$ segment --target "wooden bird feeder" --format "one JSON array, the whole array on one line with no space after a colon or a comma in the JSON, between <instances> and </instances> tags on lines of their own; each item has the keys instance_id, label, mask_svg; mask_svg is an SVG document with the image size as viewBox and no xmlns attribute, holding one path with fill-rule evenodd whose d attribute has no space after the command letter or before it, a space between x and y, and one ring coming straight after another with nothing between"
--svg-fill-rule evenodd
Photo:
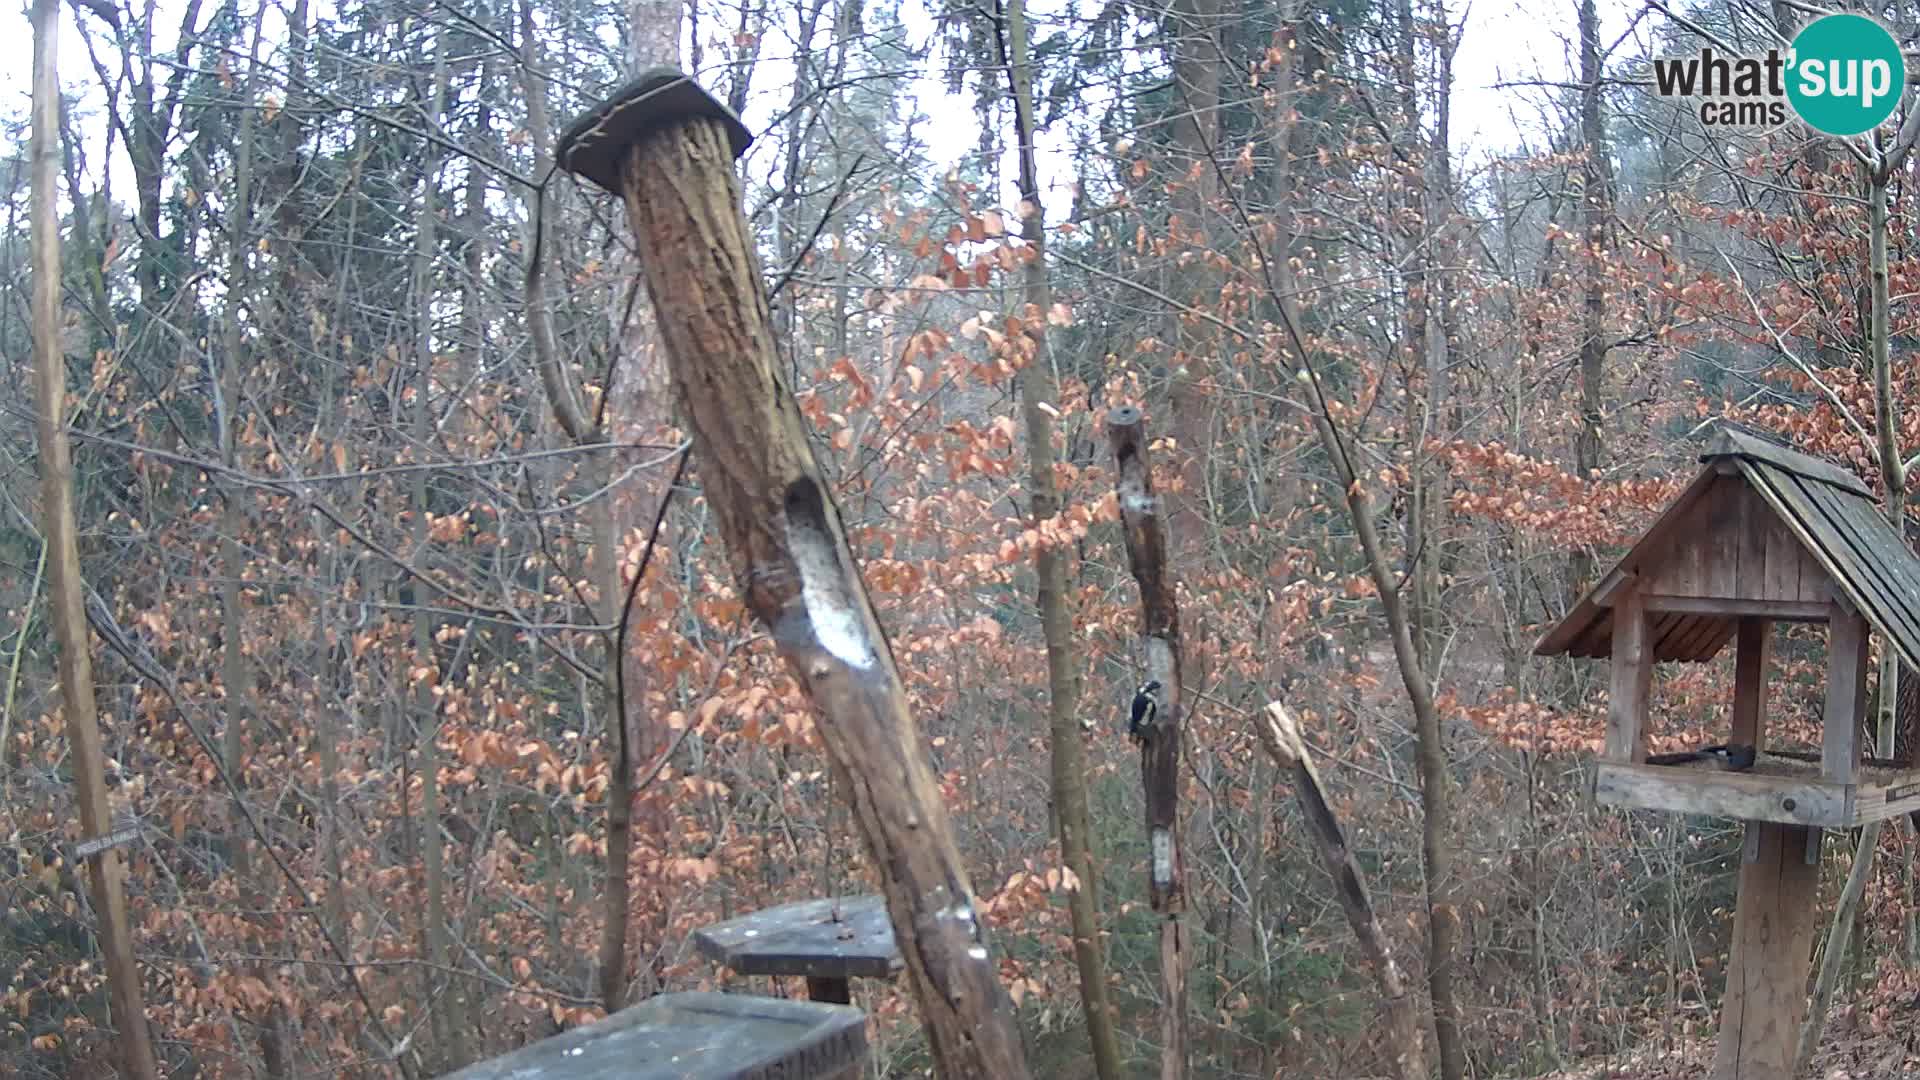
<instances>
[{"instance_id":1,"label":"wooden bird feeder","mask_svg":"<svg viewBox=\"0 0 1920 1080\"><path fill-rule=\"evenodd\" d=\"M839 899L820 899L796 902L748 914L695 932L694 939L701 952L717 963L741 975L805 976L811 1001L849 1004L851 977L893 978L903 967L883 898L877 894Z\"/></svg>"},{"instance_id":2,"label":"wooden bird feeder","mask_svg":"<svg viewBox=\"0 0 1920 1080\"><path fill-rule=\"evenodd\" d=\"M1789 1080L1801 1021L1813 938L1819 843L1824 828L1846 828L1920 809L1920 772L1907 763L1862 760L1869 634L1874 633L1909 666L1920 665L1920 562L1880 511L1865 483L1837 466L1732 429L1724 429L1702 460L1706 467L1625 556L1535 647L1536 654L1612 659L1608 736L1593 779L1596 800L1614 806L1735 818L1748 824L1714 1080ZM1735 689L1724 745L1758 750L1752 766L1735 771L1707 757L1676 764L1650 764L1645 739L1652 667L1657 661L1710 661L1730 642L1736 643ZM1824 623L1828 629L1828 673L1819 753L1766 752L1766 688L1771 623Z\"/></svg>"},{"instance_id":3,"label":"wooden bird feeder","mask_svg":"<svg viewBox=\"0 0 1920 1080\"><path fill-rule=\"evenodd\" d=\"M859 1080L868 1055L863 1012L843 1006L744 995L682 993L656 996L595 1023L577 1028L449 1075L448 1080L693 1080Z\"/></svg>"}]
</instances>

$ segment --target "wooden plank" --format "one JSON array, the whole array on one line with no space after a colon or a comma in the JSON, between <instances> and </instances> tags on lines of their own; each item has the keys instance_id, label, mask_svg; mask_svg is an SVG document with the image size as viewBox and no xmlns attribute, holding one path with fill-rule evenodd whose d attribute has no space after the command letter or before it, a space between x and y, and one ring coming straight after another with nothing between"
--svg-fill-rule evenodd
<instances>
[{"instance_id":1,"label":"wooden plank","mask_svg":"<svg viewBox=\"0 0 1920 1080\"><path fill-rule=\"evenodd\" d=\"M1800 579L1804 560L1803 545L1783 524L1772 507L1767 505L1768 524L1764 535L1765 549L1765 583L1763 595L1772 598L1805 600ZM1750 488L1754 498L1764 500L1759 491Z\"/></svg>"},{"instance_id":2,"label":"wooden plank","mask_svg":"<svg viewBox=\"0 0 1920 1080\"><path fill-rule=\"evenodd\" d=\"M1681 641L1699 627L1699 617L1685 614L1668 613L1660 616L1650 616L1648 624L1648 640L1651 644L1651 657L1678 657ZM1620 614L1616 608L1616 642L1618 637Z\"/></svg>"},{"instance_id":3,"label":"wooden plank","mask_svg":"<svg viewBox=\"0 0 1920 1080\"><path fill-rule=\"evenodd\" d=\"M1837 465L1752 435L1729 428L1723 428L1720 435L1701 459L1704 463L1727 455L1737 455L1768 463L1788 472L1820 480L1863 496L1871 496L1871 491L1862 479Z\"/></svg>"},{"instance_id":4,"label":"wooden plank","mask_svg":"<svg viewBox=\"0 0 1920 1080\"><path fill-rule=\"evenodd\" d=\"M1644 729L1648 708L1654 654L1649 638L1649 621L1637 592L1629 591L1614 608L1614 636L1612 646L1609 722L1606 756L1611 761L1640 762L1646 757Z\"/></svg>"},{"instance_id":5,"label":"wooden plank","mask_svg":"<svg viewBox=\"0 0 1920 1080\"><path fill-rule=\"evenodd\" d=\"M1616 566L1634 572L1653 556L1663 552L1683 523L1691 506L1718 478L1712 469L1703 469ZM1587 632L1606 610L1592 601L1597 584L1556 625L1540 638L1533 650L1535 655L1544 656L1562 655Z\"/></svg>"},{"instance_id":6,"label":"wooden plank","mask_svg":"<svg viewBox=\"0 0 1920 1080\"><path fill-rule=\"evenodd\" d=\"M867 1054L864 1013L851 1007L745 995L684 993L656 996L595 1023L573 1029L497 1058L452 1073L446 1080L728 1080L836 1080L858 1076Z\"/></svg>"},{"instance_id":7,"label":"wooden plank","mask_svg":"<svg viewBox=\"0 0 1920 1080\"><path fill-rule=\"evenodd\" d=\"M1691 661L1703 661L1712 657L1714 643L1728 640L1738 621L1728 617L1694 616L1694 626L1677 640L1674 658Z\"/></svg>"},{"instance_id":8,"label":"wooden plank","mask_svg":"<svg viewBox=\"0 0 1920 1080\"><path fill-rule=\"evenodd\" d=\"M1733 525L1738 579L1733 595L1754 599L1775 600L1797 599L1797 595L1783 596L1769 592L1766 574L1766 540L1768 531L1773 527L1773 513L1760 500L1742 473L1734 487L1735 521Z\"/></svg>"},{"instance_id":9,"label":"wooden plank","mask_svg":"<svg viewBox=\"0 0 1920 1080\"><path fill-rule=\"evenodd\" d=\"M1912 665L1920 656L1920 574L1920 561L1876 507L1862 500L1837 498L1835 516L1863 556L1879 590L1872 601L1882 614L1875 620L1898 652Z\"/></svg>"},{"instance_id":10,"label":"wooden plank","mask_svg":"<svg viewBox=\"0 0 1920 1080\"><path fill-rule=\"evenodd\" d=\"M1739 620L1737 631L1737 648L1735 666L1735 684L1730 743L1764 749L1767 677L1770 658L1772 635L1770 622L1761 618L1746 617Z\"/></svg>"},{"instance_id":11,"label":"wooden plank","mask_svg":"<svg viewBox=\"0 0 1920 1080\"><path fill-rule=\"evenodd\" d=\"M1757 857L1741 867L1727 984L1722 1001L1721 1026L1712 1080L1792 1080L1797 1044L1806 1004L1806 984L1811 958L1819 874L1804 858L1810 829L1766 822L1748 826L1759 833Z\"/></svg>"},{"instance_id":12,"label":"wooden plank","mask_svg":"<svg viewBox=\"0 0 1920 1080\"><path fill-rule=\"evenodd\" d=\"M1828 664L1826 701L1822 725L1822 777L1829 782L1851 784L1858 780L1860 767L1860 728L1865 709L1867 654L1867 624L1862 615L1846 613L1836 604L1828 625Z\"/></svg>"},{"instance_id":13,"label":"wooden plank","mask_svg":"<svg viewBox=\"0 0 1920 1080\"><path fill-rule=\"evenodd\" d=\"M1920 809L1920 770L1903 770L1883 782L1860 785L1855 792L1853 818L1862 823L1902 816Z\"/></svg>"},{"instance_id":14,"label":"wooden plank","mask_svg":"<svg viewBox=\"0 0 1920 1080\"><path fill-rule=\"evenodd\" d=\"M1697 595L1728 598L1739 596L1739 500L1746 487L1744 479L1737 476L1723 476L1711 491L1704 503L1704 517L1701 530L1691 541L1699 553L1701 567L1700 588Z\"/></svg>"},{"instance_id":15,"label":"wooden plank","mask_svg":"<svg viewBox=\"0 0 1920 1080\"><path fill-rule=\"evenodd\" d=\"M1792 479L1801 497L1821 514L1820 551L1829 556L1836 568L1836 578L1856 608L1882 626L1889 638L1920 642L1920 613L1911 609L1901 596L1901 587L1889 573L1893 561L1877 557L1867 536L1874 530L1876 516L1869 505L1846 499L1819 485L1796 478ZM1894 552L1891 559L1904 563L1907 559ZM1920 579L1915 580L1910 587L1920 589Z\"/></svg>"},{"instance_id":16,"label":"wooden plank","mask_svg":"<svg viewBox=\"0 0 1920 1080\"><path fill-rule=\"evenodd\" d=\"M1779 621L1802 622L1824 622L1830 609L1828 601L1814 602L1795 600L1746 599L1658 595L1647 595L1642 600L1647 611L1661 613L1681 613L1736 617L1760 617Z\"/></svg>"},{"instance_id":17,"label":"wooden plank","mask_svg":"<svg viewBox=\"0 0 1920 1080\"><path fill-rule=\"evenodd\" d=\"M1718 770L1700 770L1625 763L1608 760L1596 764L1594 797L1604 805L1734 819L1846 828L1850 812L1847 788L1812 779L1805 780Z\"/></svg>"},{"instance_id":18,"label":"wooden plank","mask_svg":"<svg viewBox=\"0 0 1920 1080\"><path fill-rule=\"evenodd\" d=\"M694 932L695 945L711 960L739 974L843 979L858 977L892 978L903 966L883 898L877 894L799 901L748 914Z\"/></svg>"}]
</instances>

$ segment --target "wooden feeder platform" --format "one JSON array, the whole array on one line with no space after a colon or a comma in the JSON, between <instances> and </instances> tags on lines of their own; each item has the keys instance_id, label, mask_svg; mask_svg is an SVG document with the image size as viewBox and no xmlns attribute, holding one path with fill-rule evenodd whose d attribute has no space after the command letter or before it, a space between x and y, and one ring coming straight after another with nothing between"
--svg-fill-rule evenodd
<instances>
[{"instance_id":1,"label":"wooden feeder platform","mask_svg":"<svg viewBox=\"0 0 1920 1080\"><path fill-rule=\"evenodd\" d=\"M741 975L805 976L814 1001L849 1002L849 980L854 977L893 978L903 967L883 898L876 894L834 899L818 899L791 903L749 914L694 932L695 945L712 961Z\"/></svg>"},{"instance_id":2,"label":"wooden feeder platform","mask_svg":"<svg viewBox=\"0 0 1920 1080\"><path fill-rule=\"evenodd\" d=\"M1821 764L1766 754L1750 771L1729 772L1712 762L1698 761L1666 766L1604 761L1597 764L1594 779L1595 798L1604 805L1828 828L1850 828L1920 810L1920 770L1878 762L1863 763L1856 783L1823 780Z\"/></svg>"},{"instance_id":3,"label":"wooden feeder platform","mask_svg":"<svg viewBox=\"0 0 1920 1080\"><path fill-rule=\"evenodd\" d=\"M598 1021L451 1074L449 1080L722 1080L859 1080L868 1053L863 1012L843 1006L746 995L683 993L657 996Z\"/></svg>"}]
</instances>

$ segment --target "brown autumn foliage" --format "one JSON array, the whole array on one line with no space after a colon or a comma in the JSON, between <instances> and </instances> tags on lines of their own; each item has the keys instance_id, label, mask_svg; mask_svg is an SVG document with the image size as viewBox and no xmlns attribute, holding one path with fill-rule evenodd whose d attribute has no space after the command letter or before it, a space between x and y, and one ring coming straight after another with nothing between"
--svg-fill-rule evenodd
<instances>
[{"instance_id":1,"label":"brown autumn foliage","mask_svg":"<svg viewBox=\"0 0 1920 1080\"><path fill-rule=\"evenodd\" d=\"M1602 469L1577 475L1583 252L1577 102L1540 91L1546 133L1461 157L1435 189L1442 54L1465 5L1253 4L1223 15L1219 145L1197 159L1166 136L1174 37L1137 11L1075 12L1037 33L1048 143L1051 311L1021 304L1020 206L1003 173L1011 132L981 27L958 8L919 23L851 1L694 12L687 66L749 117L748 194L795 383L932 752L1037 1068L1078 1077L1088 1066L1058 853L1050 838L1044 647L1031 602L1034 549L1066 552L1077 617L1101 915L1124 1058L1153 1062L1156 976L1136 754L1123 735L1139 630L1099 424L1120 403L1146 409L1163 493L1198 525L1176 568L1191 673L1185 791L1194 1076L1383 1076L1362 963L1290 800L1279 798L1246 714L1284 698L1311 743L1410 985L1423 986L1427 936L1413 726L1379 610L1273 305L1277 262L1399 571L1433 574L1425 626L1451 781L1463 1040L1480 1074L1669 1077L1714 1025L1739 839L1730 823L1599 812L1584 801L1582 771L1602 738L1604 667L1534 661L1530 645L1587 583L1567 580L1574 551L1606 566L1690 477L1702 423L1731 417L1875 478L1872 381L1861 352L1866 243L1852 160L1803 132L1710 134L1638 88L1607 93L1618 189L1603 277L1608 348ZM96 670L115 801L144 825L126 852L142 984L163 1069L210 1076L426 1076L596 1018L611 724L604 656L621 602L594 573L595 508L672 475L683 432L634 445L581 444L560 431L529 354L523 284L536 160L522 98L525 34L538 35L561 116L618 82L624 6L524 0L426 9L382 3L273 8L254 61L251 5L185 13L191 29L81 22L102 63L69 49L65 304L84 569L96 595ZM649 521L615 521L613 553L633 591L627 657L650 676L626 709L671 735L663 755L638 763L627 999L673 989L803 992L717 973L688 945L691 930L762 905L872 887L801 692L745 616L703 501L696 458L642 581ZM28 413L0 393L0 1074L109 1076L106 993L72 845L79 837L46 615ZM609 395L627 290L618 207L558 178L541 196L561 358L591 412ZM1888 834L1825 1067L1869 1077L1899 1053L1920 986L1910 942L1912 836ZM1015 381L1040 321L1054 356L1061 516L1030 526ZM1654 749L1714 742L1732 670L1728 660L1658 674ZM1914 207L1894 199L1895 397L1920 398ZM9 185L0 248L6 385L25 387L24 188ZM1821 640L1783 630L1772 706L1782 740L1813 738ZM883 1076L926 1066L910 1002L897 987L858 983ZM426 962L427 838L438 835L448 956ZM253 107L251 226L235 236L237 115ZM226 685L220 584L238 577L243 685ZM246 831L207 749L239 724ZM952 75L965 94L931 123L904 72ZM1409 125L1392 76L1400 44L1413 49L1422 121ZM1443 364L1409 346L1412 311L1431 317ZM436 207L426 274L412 273L425 193ZM444 35L451 79L437 115L426 92ZM244 323L232 356L217 323L235 289ZM1607 61L1627 74L1658 41L1629 39ZM1920 449L1920 410L1903 409L1897 444ZM1828 896L1845 873L1843 844L1829 844ZM1416 523L1414 487L1438 493Z\"/></svg>"}]
</instances>

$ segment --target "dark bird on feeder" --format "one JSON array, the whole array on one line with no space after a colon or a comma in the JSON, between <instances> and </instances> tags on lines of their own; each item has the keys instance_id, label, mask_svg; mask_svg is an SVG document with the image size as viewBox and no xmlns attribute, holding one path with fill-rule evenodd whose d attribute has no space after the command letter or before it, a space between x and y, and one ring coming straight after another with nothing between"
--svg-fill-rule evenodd
<instances>
[{"instance_id":1,"label":"dark bird on feeder","mask_svg":"<svg viewBox=\"0 0 1920 1080\"><path fill-rule=\"evenodd\" d=\"M1137 741L1145 741L1154 726L1158 710L1157 694L1162 684L1157 680L1149 680L1138 688L1132 700L1128 725L1128 736Z\"/></svg>"},{"instance_id":2,"label":"dark bird on feeder","mask_svg":"<svg viewBox=\"0 0 1920 1080\"><path fill-rule=\"evenodd\" d=\"M1700 752L1707 758L1714 761L1724 769L1730 771L1750 771L1758 758L1756 746L1743 744L1711 745Z\"/></svg>"},{"instance_id":3,"label":"dark bird on feeder","mask_svg":"<svg viewBox=\"0 0 1920 1080\"><path fill-rule=\"evenodd\" d=\"M1728 771L1744 772L1753 769L1757 759L1757 748L1748 744L1718 744L1691 751L1651 755L1645 760L1648 765L1672 765L1685 764L1697 761L1711 761Z\"/></svg>"}]
</instances>

